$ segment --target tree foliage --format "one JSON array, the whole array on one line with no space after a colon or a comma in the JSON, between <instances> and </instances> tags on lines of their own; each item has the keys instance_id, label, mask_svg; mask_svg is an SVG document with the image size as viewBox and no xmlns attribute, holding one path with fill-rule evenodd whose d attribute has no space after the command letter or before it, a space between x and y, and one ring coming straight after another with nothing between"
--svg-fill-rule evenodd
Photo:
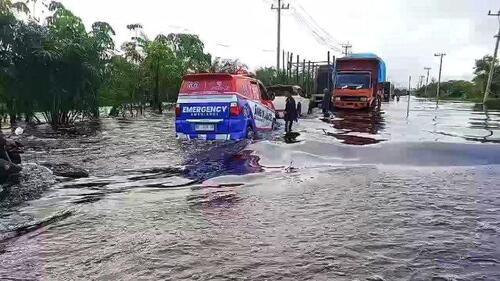
<instances>
[{"instance_id":1,"label":"tree foliage","mask_svg":"<svg viewBox=\"0 0 500 281\"><path fill-rule=\"evenodd\" d=\"M217 56L210 66L209 71L213 73L236 73L241 70L248 70L248 65L244 64L237 59L223 59Z\"/></svg>"},{"instance_id":2,"label":"tree foliage","mask_svg":"<svg viewBox=\"0 0 500 281\"><path fill-rule=\"evenodd\" d=\"M476 60L474 70L474 77L472 81L456 80L441 82L440 91L440 97L446 98L463 99L469 99L480 100L484 94L491 64L492 57L486 54L483 58ZM500 97L500 67L497 62L494 69L494 74L491 87L492 97ZM427 89L427 97L435 97L437 90L437 81L433 78ZM425 85L418 89L417 90L417 96L425 96Z\"/></svg>"},{"instance_id":3,"label":"tree foliage","mask_svg":"<svg viewBox=\"0 0 500 281\"><path fill-rule=\"evenodd\" d=\"M474 69L474 73L475 77L473 78L473 82L484 92L487 82L492 60L493 60L493 56L487 55L482 58L476 61ZM491 93L496 97L500 97L500 66L497 59L495 63L493 78L491 86Z\"/></svg>"},{"instance_id":4,"label":"tree foliage","mask_svg":"<svg viewBox=\"0 0 500 281\"><path fill-rule=\"evenodd\" d=\"M122 54L116 54L113 37L115 33L112 27L106 22L96 22L87 30L81 19L75 15L62 4L54 1L47 5L48 16L44 25L31 20L24 20L15 16L21 13L29 13L26 1L12 2L8 0L0 0L0 113L10 115L11 122L23 117L28 121L38 121L35 112L41 112L47 121L56 126L69 125L79 118L97 118L99 113L99 105L110 105L123 108L127 105L137 104L142 105L151 104L161 112L163 101L175 101L183 74L190 72L209 71L212 56L204 51L204 44L195 34L179 34L159 35L153 40L149 40L142 30L142 24L131 24L126 27L135 35L122 45Z\"/></svg>"}]
</instances>

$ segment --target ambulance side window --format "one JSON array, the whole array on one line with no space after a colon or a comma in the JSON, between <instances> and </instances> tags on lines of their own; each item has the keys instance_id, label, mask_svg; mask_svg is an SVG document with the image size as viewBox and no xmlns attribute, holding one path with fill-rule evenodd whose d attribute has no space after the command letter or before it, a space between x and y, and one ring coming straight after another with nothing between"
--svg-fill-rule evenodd
<instances>
[{"instance_id":1,"label":"ambulance side window","mask_svg":"<svg viewBox=\"0 0 500 281\"><path fill-rule=\"evenodd\" d=\"M261 93L259 87L259 85L255 82L251 81L252 95L253 93L252 98L254 100L260 100L261 98Z\"/></svg>"},{"instance_id":2,"label":"ambulance side window","mask_svg":"<svg viewBox=\"0 0 500 281\"><path fill-rule=\"evenodd\" d=\"M274 100L274 98L270 92L265 88L263 84L259 84L260 89L261 97L262 100L266 100L270 101Z\"/></svg>"}]
</instances>

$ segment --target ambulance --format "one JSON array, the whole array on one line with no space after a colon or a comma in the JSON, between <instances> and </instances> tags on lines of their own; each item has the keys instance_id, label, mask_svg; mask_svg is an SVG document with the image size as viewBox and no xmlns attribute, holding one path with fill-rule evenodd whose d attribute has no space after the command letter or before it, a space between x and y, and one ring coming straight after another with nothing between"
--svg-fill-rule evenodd
<instances>
[{"instance_id":1,"label":"ambulance","mask_svg":"<svg viewBox=\"0 0 500 281\"><path fill-rule=\"evenodd\" d=\"M273 130L275 123L275 109L273 103L273 97L269 95L261 82L247 74L201 73L199 74L188 74L183 78L175 110L176 117L175 126L177 139L222 140L238 140L255 137L260 132Z\"/></svg>"}]
</instances>

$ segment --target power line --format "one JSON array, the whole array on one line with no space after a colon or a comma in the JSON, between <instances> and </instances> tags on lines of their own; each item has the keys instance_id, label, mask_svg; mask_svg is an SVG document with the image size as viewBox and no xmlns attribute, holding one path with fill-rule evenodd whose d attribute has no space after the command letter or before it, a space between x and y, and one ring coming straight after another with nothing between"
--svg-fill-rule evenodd
<instances>
[{"instance_id":1,"label":"power line","mask_svg":"<svg viewBox=\"0 0 500 281\"><path fill-rule=\"evenodd\" d=\"M318 30L318 29L311 25L311 23L306 20L296 9L292 9L293 13L292 14L294 17L299 23L299 24L303 25L309 29L311 33L318 43L319 43L330 48L335 51L341 53L342 51L339 47L335 46L335 44L329 41L325 36L321 35L321 31Z\"/></svg>"},{"instance_id":2,"label":"power line","mask_svg":"<svg viewBox=\"0 0 500 281\"><path fill-rule=\"evenodd\" d=\"M337 45L341 45L341 42L337 40L334 39L333 36L320 25L316 22L316 21L305 9L301 4L295 1L296 2L295 4L306 16L312 23L314 25L327 37L330 42L332 42Z\"/></svg>"},{"instance_id":3,"label":"power line","mask_svg":"<svg viewBox=\"0 0 500 281\"><path fill-rule=\"evenodd\" d=\"M318 43L331 49L339 53L343 52L340 47L341 44L336 40L314 20L305 10L299 3L294 1L294 5L297 4L300 10L292 6L289 10L292 10L292 15L297 22L298 22L300 26L306 27L311 33L313 37ZM273 3L269 0L261 0L267 4Z\"/></svg>"}]
</instances>

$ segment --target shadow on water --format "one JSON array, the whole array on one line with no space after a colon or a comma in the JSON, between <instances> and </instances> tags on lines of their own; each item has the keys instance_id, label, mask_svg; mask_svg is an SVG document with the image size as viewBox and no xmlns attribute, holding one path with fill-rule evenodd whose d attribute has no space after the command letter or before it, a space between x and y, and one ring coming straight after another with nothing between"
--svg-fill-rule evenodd
<instances>
[{"instance_id":1,"label":"shadow on water","mask_svg":"<svg viewBox=\"0 0 500 281\"><path fill-rule=\"evenodd\" d=\"M342 143L352 145L365 145L378 143L385 140L376 138L380 130L385 129L385 123L384 112L378 111L374 112L365 110L338 110L333 112L333 116L322 118L320 120L332 126L337 132L330 132L323 130L324 134L335 138L341 141Z\"/></svg>"}]
</instances>

